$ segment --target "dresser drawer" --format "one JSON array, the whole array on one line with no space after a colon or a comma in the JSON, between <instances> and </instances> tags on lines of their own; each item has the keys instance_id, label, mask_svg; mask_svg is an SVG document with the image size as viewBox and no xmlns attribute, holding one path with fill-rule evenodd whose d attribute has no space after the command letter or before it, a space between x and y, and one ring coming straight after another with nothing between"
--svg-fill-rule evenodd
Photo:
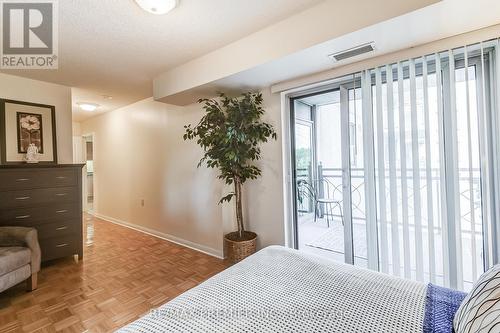
<instances>
[{"instance_id":1,"label":"dresser drawer","mask_svg":"<svg viewBox=\"0 0 500 333\"><path fill-rule=\"evenodd\" d=\"M12 209L0 209L0 225L21 226L30 226L41 223L45 221L50 222L63 221L77 218L81 218L81 212L79 208L80 207L78 203L70 203L68 204L59 204L37 207L32 207Z\"/></svg>"},{"instance_id":2,"label":"dresser drawer","mask_svg":"<svg viewBox=\"0 0 500 333\"><path fill-rule=\"evenodd\" d=\"M3 170L0 174L0 191L38 188L49 187L55 187L76 186L78 183L78 177L81 177L81 171L78 169L52 168L54 169L26 169L22 170L18 169L12 170Z\"/></svg>"},{"instance_id":3,"label":"dresser drawer","mask_svg":"<svg viewBox=\"0 0 500 333\"><path fill-rule=\"evenodd\" d=\"M43 204L78 202L79 198L78 188L74 187L61 187L57 188L34 189L0 192L0 209L8 209L13 208L26 207Z\"/></svg>"},{"instance_id":4,"label":"dresser drawer","mask_svg":"<svg viewBox=\"0 0 500 333\"><path fill-rule=\"evenodd\" d=\"M40 240L40 245L42 257L42 261L45 261L68 256L79 253L78 248L80 243L78 235L68 235L66 236L54 237Z\"/></svg>"},{"instance_id":5,"label":"dresser drawer","mask_svg":"<svg viewBox=\"0 0 500 333\"><path fill-rule=\"evenodd\" d=\"M34 226L38 232L38 237L40 240L49 238L65 236L74 235L78 236L82 231L81 229L82 227L78 220L70 220L68 221L64 221L53 223L42 224Z\"/></svg>"}]
</instances>

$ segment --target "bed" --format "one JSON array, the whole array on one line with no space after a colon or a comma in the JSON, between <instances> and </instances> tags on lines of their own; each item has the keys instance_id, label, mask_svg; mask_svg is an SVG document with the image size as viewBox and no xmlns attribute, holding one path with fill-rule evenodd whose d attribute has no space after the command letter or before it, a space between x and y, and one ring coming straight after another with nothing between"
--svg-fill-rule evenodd
<instances>
[{"instance_id":1,"label":"bed","mask_svg":"<svg viewBox=\"0 0 500 333\"><path fill-rule=\"evenodd\" d=\"M449 303L446 294L440 294L440 289L429 290L427 285L339 263L279 246L270 246L213 277L118 331L122 333L190 332L383 332L425 332L430 319L443 317L433 315L429 304L439 305L439 302L429 303L429 299L437 295L439 299Z\"/></svg>"}]
</instances>

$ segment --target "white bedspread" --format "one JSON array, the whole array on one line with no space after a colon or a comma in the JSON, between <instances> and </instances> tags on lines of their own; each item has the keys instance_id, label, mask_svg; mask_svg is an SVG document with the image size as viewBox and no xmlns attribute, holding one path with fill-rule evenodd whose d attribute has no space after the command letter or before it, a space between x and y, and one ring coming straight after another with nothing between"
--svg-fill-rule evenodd
<instances>
[{"instance_id":1,"label":"white bedspread","mask_svg":"<svg viewBox=\"0 0 500 333\"><path fill-rule=\"evenodd\" d=\"M422 332L424 313L426 285L415 282L396 278L375 272L337 263L314 256L277 246L273 246L262 250L254 255L224 271L181 295L144 317L123 328L118 332L190 332L345 332Z\"/></svg>"}]
</instances>

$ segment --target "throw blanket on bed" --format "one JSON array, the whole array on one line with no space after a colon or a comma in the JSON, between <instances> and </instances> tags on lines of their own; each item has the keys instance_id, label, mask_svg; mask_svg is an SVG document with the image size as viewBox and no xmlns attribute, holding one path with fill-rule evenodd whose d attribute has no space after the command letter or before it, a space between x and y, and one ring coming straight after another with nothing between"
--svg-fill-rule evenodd
<instances>
[{"instance_id":1,"label":"throw blanket on bed","mask_svg":"<svg viewBox=\"0 0 500 333\"><path fill-rule=\"evenodd\" d=\"M142 318L121 329L120 333L187 332L191 333L222 332L301 332L344 332L422 333L423 327L426 288L425 284L402 279L340 263L277 246L264 249L186 292Z\"/></svg>"},{"instance_id":2,"label":"throw blanket on bed","mask_svg":"<svg viewBox=\"0 0 500 333\"><path fill-rule=\"evenodd\" d=\"M449 333L453 332L453 319L455 314L466 295L465 293L458 291L433 285L428 283L426 299L424 324L423 333Z\"/></svg>"}]
</instances>

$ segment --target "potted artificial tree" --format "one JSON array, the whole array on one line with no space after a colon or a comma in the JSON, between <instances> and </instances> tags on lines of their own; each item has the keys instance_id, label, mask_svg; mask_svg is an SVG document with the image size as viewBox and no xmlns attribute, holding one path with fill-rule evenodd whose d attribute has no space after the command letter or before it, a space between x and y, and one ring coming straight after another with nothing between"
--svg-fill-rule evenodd
<instances>
[{"instance_id":1,"label":"potted artificial tree","mask_svg":"<svg viewBox=\"0 0 500 333\"><path fill-rule=\"evenodd\" d=\"M277 135L272 125L260 120L265 111L262 107L263 99L261 93L246 93L237 98L230 98L221 93L218 99L200 99L198 103L202 103L205 114L199 123L194 127L190 125L185 126L184 140L195 140L203 148L204 154L199 163L198 167L204 163L210 168L217 168L220 173L218 177L227 184L234 186L234 190L222 198L218 203L229 202L234 198L235 202L237 226L238 230L224 235L224 247L227 258L233 262L237 262L254 253L256 248L256 234L245 230L243 218L242 203L242 186L247 180L258 178L261 174L261 170L253 163L261 158L260 144L266 142L271 138L276 139Z\"/></svg>"}]
</instances>

